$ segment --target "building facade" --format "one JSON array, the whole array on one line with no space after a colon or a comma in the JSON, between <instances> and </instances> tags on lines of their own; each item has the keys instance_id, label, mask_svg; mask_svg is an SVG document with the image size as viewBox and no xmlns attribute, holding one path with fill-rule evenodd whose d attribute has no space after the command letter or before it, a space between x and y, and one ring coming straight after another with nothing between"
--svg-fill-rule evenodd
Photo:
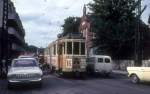
<instances>
[{"instance_id":1,"label":"building facade","mask_svg":"<svg viewBox=\"0 0 150 94\"><path fill-rule=\"evenodd\" d=\"M5 63L12 59L16 57L21 53L24 51L25 40L24 39L25 35L25 31L22 25L22 23L18 14L15 9L14 4L9 0L0 0L0 66L3 63ZM4 5L5 3L5 7ZM7 24L4 24L5 23Z\"/></svg>"},{"instance_id":2,"label":"building facade","mask_svg":"<svg viewBox=\"0 0 150 94\"><path fill-rule=\"evenodd\" d=\"M87 10L85 5L84 4L83 13L83 17L82 15L81 20L79 30L82 34L83 38L85 38L85 43L87 51L86 54L87 52L87 58L88 56L93 54L93 49L95 49L91 46L94 45L92 43L92 39L94 39L94 34L95 33L91 32L91 24L90 17L87 13Z\"/></svg>"}]
</instances>

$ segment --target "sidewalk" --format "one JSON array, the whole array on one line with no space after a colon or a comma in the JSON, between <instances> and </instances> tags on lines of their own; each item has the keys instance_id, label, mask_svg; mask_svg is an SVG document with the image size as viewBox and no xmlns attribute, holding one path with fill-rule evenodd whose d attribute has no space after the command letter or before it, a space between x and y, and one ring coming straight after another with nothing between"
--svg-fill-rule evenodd
<instances>
[{"instance_id":1,"label":"sidewalk","mask_svg":"<svg viewBox=\"0 0 150 94\"><path fill-rule=\"evenodd\" d=\"M113 73L116 74L127 76L128 74L128 72L127 71L117 70L113 70Z\"/></svg>"}]
</instances>

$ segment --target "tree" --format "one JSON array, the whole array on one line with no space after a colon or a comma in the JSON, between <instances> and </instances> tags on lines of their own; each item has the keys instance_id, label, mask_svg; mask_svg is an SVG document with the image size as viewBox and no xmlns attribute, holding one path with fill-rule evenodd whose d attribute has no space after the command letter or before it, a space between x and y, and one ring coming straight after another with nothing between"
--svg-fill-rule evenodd
<instances>
[{"instance_id":1,"label":"tree","mask_svg":"<svg viewBox=\"0 0 150 94\"><path fill-rule=\"evenodd\" d=\"M39 48L33 45L29 45L26 43L25 42L24 48L26 52L35 53L37 53L37 49L39 49L39 50L43 48Z\"/></svg>"},{"instance_id":2,"label":"tree","mask_svg":"<svg viewBox=\"0 0 150 94\"><path fill-rule=\"evenodd\" d=\"M150 26L150 14L149 17L148 22Z\"/></svg>"},{"instance_id":3,"label":"tree","mask_svg":"<svg viewBox=\"0 0 150 94\"><path fill-rule=\"evenodd\" d=\"M90 2L89 7L92 12L91 15L92 25L91 23L92 32L96 33L96 37L93 41L93 46L99 47L98 48L99 53L103 54L107 54L112 56L113 58L126 59L126 58L130 59L134 57L135 31L137 31L137 24L139 19L138 17L140 16L135 13L139 3L141 0L100 0L93 0L93 3L91 3Z\"/></svg>"},{"instance_id":4,"label":"tree","mask_svg":"<svg viewBox=\"0 0 150 94\"><path fill-rule=\"evenodd\" d=\"M79 31L80 18L78 17L69 17L64 20L64 25L62 26L63 28L63 35L66 35L70 33L78 33Z\"/></svg>"}]
</instances>

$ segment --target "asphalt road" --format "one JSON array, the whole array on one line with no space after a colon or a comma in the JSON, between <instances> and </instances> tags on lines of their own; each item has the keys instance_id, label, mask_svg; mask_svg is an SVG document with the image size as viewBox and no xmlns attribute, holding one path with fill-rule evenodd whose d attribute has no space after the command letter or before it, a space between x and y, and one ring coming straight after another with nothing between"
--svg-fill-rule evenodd
<instances>
[{"instance_id":1,"label":"asphalt road","mask_svg":"<svg viewBox=\"0 0 150 94\"><path fill-rule=\"evenodd\" d=\"M76 79L68 78L58 77L54 75L46 75L43 80L43 84L41 88L34 85L30 85L30 84L24 86L16 87L12 89L8 89L7 86L7 81L1 79L0 82L0 94L150 94L150 84L144 84L146 83L138 84L132 84L126 77L117 75L112 75L112 76L108 78L104 77L89 77L86 79Z\"/></svg>"}]
</instances>

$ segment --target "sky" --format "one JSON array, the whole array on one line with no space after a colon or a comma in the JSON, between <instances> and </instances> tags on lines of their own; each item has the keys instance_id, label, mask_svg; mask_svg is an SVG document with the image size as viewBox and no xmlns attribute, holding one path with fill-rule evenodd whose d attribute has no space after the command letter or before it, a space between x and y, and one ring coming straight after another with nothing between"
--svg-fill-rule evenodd
<instances>
[{"instance_id":1,"label":"sky","mask_svg":"<svg viewBox=\"0 0 150 94\"><path fill-rule=\"evenodd\" d=\"M57 39L57 34L61 33L62 31L62 26L64 22L64 19L70 16L76 16L81 17L83 13L82 12L84 4L87 4L93 0L12 0L15 4L16 10L18 13L21 19L22 23L26 33L25 40L29 45L34 45L38 47L44 47L48 46L48 44ZM150 0L144 0L144 3L143 1L142 6L147 5L147 8L142 15L142 19L146 24L150 13Z\"/></svg>"}]
</instances>

